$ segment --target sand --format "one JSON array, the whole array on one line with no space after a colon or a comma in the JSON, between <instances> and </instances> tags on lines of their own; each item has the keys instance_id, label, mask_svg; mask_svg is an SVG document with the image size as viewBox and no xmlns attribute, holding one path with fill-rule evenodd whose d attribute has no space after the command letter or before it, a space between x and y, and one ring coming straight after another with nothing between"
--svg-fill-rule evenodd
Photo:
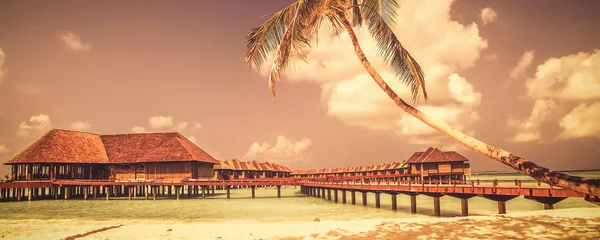
<instances>
[{"instance_id":1,"label":"sand","mask_svg":"<svg viewBox=\"0 0 600 240\"><path fill-rule=\"evenodd\" d=\"M161 239L331 239L600 239L600 208L576 208L566 209L536 211L502 215L444 218L423 218L377 219L341 221L324 220L317 222L283 222L269 223L249 221L207 222L140 220L125 220L117 219L110 221L76 220L0 220L0 239Z\"/></svg>"}]
</instances>

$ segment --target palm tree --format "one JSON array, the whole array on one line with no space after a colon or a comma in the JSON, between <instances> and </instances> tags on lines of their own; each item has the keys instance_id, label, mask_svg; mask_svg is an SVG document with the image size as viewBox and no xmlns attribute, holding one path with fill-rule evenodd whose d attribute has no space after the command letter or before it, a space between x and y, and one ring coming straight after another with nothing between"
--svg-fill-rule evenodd
<instances>
[{"instance_id":1,"label":"palm tree","mask_svg":"<svg viewBox=\"0 0 600 240\"><path fill-rule=\"evenodd\" d=\"M550 170L502 149L492 146L465 134L443 122L426 115L403 100L394 92L369 62L361 48L353 27L366 25L372 37L376 40L380 56L392 69L398 78L410 87L414 104L418 101L421 94L426 102L427 96L423 71L417 62L402 45L395 35L391 27L395 22L399 4L397 0L298 0L280 11L271 15L267 21L251 30L246 37L247 45L246 63L259 69L273 51L275 56L271 69L269 79L269 87L273 100L275 96L275 84L280 78L282 72L288 69L292 60L306 60L306 55L311 45L311 40L316 39L322 26L326 26L336 34L341 34L342 29L346 31L351 40L358 59L375 82L401 109L428 125L452 138L467 147L473 150L507 165L544 183L600 197L600 180L577 177Z\"/></svg>"}]
</instances>

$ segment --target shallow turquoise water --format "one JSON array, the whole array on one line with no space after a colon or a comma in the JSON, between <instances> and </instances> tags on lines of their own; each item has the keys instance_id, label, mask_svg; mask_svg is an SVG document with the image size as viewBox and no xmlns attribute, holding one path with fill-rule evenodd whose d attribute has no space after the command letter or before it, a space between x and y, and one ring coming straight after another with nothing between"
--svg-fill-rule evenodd
<instances>
[{"instance_id":1,"label":"shallow turquoise water","mask_svg":"<svg viewBox=\"0 0 600 240\"><path fill-rule=\"evenodd\" d=\"M410 214L410 197L402 194L398 195L398 211L391 210L391 196L386 194L381 194L381 209L374 208L375 198L373 193L367 193L368 206L362 206L362 196L356 193L356 205L350 205L351 194L347 191L347 204L342 204L339 196L340 203L307 196L300 193L300 188L282 188L282 198L276 198L276 188L260 188L256 190L256 198L251 198L251 189L231 189L231 199L227 199L224 191L217 190L215 195L210 195L205 199L195 198L178 200L160 197L156 200L144 200L143 197L130 201L125 198L112 198L108 201L102 198L87 200L44 200L28 202L0 202L0 215L5 219L84 219L97 220L120 219L149 219L164 220L209 221L254 220L268 222L291 221L311 221L317 217L323 220L340 220L382 218L428 217L432 214L433 198L421 195L417 196L418 215ZM497 203L483 198L475 197L469 200L469 215L488 215L497 213ZM507 213L544 209L543 205L520 197L507 202ZM460 199L445 196L441 198L442 216L460 216ZM471 178L489 181L494 179L505 180L504 185L514 185L515 178L525 181L531 179L527 176L512 174L497 174L495 175L475 175ZM556 204L554 208L598 207L581 199L569 198ZM569 173L598 178L600 171ZM537 185L536 180L530 183Z\"/></svg>"}]
</instances>

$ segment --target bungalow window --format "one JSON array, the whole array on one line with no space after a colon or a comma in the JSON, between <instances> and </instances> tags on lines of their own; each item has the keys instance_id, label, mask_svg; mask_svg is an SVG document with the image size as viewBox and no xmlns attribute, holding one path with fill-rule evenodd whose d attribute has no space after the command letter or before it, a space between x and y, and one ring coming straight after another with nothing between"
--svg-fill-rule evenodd
<instances>
[{"instance_id":1,"label":"bungalow window","mask_svg":"<svg viewBox=\"0 0 600 240\"><path fill-rule=\"evenodd\" d=\"M131 166L129 165L121 165L121 169L130 169Z\"/></svg>"}]
</instances>

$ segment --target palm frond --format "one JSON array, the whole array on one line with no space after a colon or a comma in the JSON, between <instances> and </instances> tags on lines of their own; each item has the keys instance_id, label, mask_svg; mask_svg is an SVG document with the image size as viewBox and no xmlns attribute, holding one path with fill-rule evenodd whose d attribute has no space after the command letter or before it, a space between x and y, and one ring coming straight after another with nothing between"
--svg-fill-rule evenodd
<instances>
[{"instance_id":1,"label":"palm frond","mask_svg":"<svg viewBox=\"0 0 600 240\"><path fill-rule=\"evenodd\" d=\"M340 20L338 12L345 12L346 0L317 0L315 6L312 16L306 26L304 30L307 37L311 39L314 38L318 43L319 35L319 31L325 27L328 29L331 35L339 35L343 27Z\"/></svg>"},{"instance_id":2,"label":"palm frond","mask_svg":"<svg viewBox=\"0 0 600 240\"><path fill-rule=\"evenodd\" d=\"M278 50L276 53L269 78L269 87L273 100L275 97L275 87L276 83L280 78L282 72L288 67L288 63L294 58L298 58L302 60L306 60L306 52L310 47L310 38L307 37L305 28L309 22L311 22L310 18L313 17L313 11L317 8L316 4L320 1L312 0L299 0L291 9L288 13L287 19L289 19L286 30L282 37Z\"/></svg>"},{"instance_id":3,"label":"palm frond","mask_svg":"<svg viewBox=\"0 0 600 240\"><path fill-rule=\"evenodd\" d=\"M253 65L259 70L268 57L270 53L274 51L280 44L288 25L290 13L297 7L298 2L295 2L279 12L272 14L270 18L264 23L252 29L246 36L247 50L245 61L250 67Z\"/></svg>"},{"instance_id":4,"label":"palm frond","mask_svg":"<svg viewBox=\"0 0 600 240\"><path fill-rule=\"evenodd\" d=\"M379 52L385 63L391 66L393 71L400 80L409 86L411 90L413 102L417 103L422 92L425 101L427 101L427 93L425 85L424 74L421 68L417 62L402 45L394 33L391 27L395 24L395 19L399 5L396 0L363 0L363 5L362 9L364 20L372 37L377 41Z\"/></svg>"}]
</instances>

